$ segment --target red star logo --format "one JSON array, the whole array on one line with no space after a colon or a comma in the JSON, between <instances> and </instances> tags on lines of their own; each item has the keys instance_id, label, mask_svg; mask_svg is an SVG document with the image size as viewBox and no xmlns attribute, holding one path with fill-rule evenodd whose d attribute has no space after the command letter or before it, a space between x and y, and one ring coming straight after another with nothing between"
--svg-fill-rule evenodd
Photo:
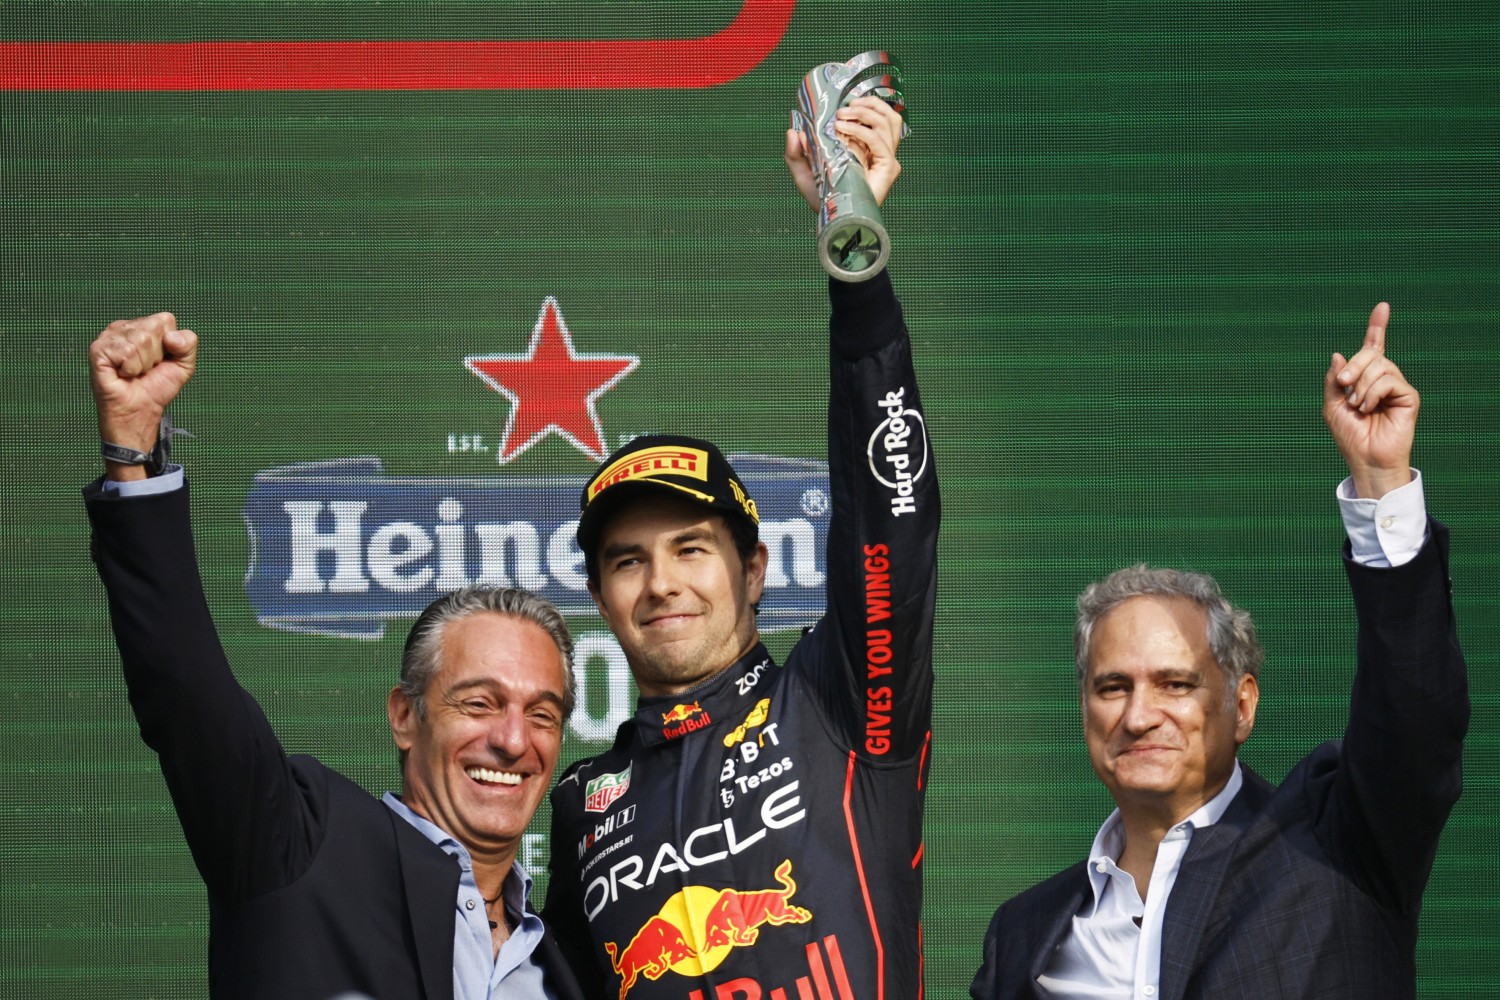
<instances>
[{"instance_id":1,"label":"red star logo","mask_svg":"<svg viewBox=\"0 0 1500 1000\"><path fill-rule=\"evenodd\" d=\"M551 432L560 434L593 459L603 459L607 455L602 426L595 408L597 398L640 364L638 356L577 354L555 297L547 296L542 306L525 355L490 355L464 358L467 367L513 403L496 459L502 464L510 461Z\"/></svg>"}]
</instances>

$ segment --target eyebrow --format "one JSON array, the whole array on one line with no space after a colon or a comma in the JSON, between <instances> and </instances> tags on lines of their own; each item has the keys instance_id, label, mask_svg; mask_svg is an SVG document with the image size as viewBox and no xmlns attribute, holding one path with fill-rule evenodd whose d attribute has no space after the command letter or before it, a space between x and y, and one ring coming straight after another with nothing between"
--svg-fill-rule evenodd
<instances>
[{"instance_id":1,"label":"eyebrow","mask_svg":"<svg viewBox=\"0 0 1500 1000\"><path fill-rule=\"evenodd\" d=\"M601 554L603 559L610 559L627 554L642 551L644 547L641 545L633 543L617 543L606 545Z\"/></svg>"},{"instance_id":2,"label":"eyebrow","mask_svg":"<svg viewBox=\"0 0 1500 1000\"><path fill-rule=\"evenodd\" d=\"M1150 681L1177 680L1188 680L1200 683L1204 676L1201 670L1190 668L1165 667L1151 669L1146 679ZM1122 671L1109 671L1094 675L1090 680L1091 685L1096 686L1105 683L1116 681L1134 682L1134 677Z\"/></svg>"},{"instance_id":3,"label":"eyebrow","mask_svg":"<svg viewBox=\"0 0 1500 1000\"><path fill-rule=\"evenodd\" d=\"M508 694L506 687L488 678L474 678L459 682L445 689L443 693L445 697L452 698L474 689L482 689L500 694ZM531 702L542 701L550 702L561 708L566 704L562 695L550 689L541 691Z\"/></svg>"},{"instance_id":4,"label":"eyebrow","mask_svg":"<svg viewBox=\"0 0 1500 1000\"><path fill-rule=\"evenodd\" d=\"M716 541L716 536L711 527L704 525L696 525L670 536L669 543L676 545L694 541ZM605 546L601 554L602 558L609 559L645 551L646 545L634 542L614 542Z\"/></svg>"}]
</instances>

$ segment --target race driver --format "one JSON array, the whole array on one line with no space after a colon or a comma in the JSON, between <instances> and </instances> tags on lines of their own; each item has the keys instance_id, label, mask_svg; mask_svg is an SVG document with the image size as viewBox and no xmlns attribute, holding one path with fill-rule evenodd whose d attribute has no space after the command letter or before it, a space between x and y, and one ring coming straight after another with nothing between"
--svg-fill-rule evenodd
<instances>
[{"instance_id":1,"label":"race driver","mask_svg":"<svg viewBox=\"0 0 1500 1000\"><path fill-rule=\"evenodd\" d=\"M904 321L886 273L857 284L830 280L829 525L825 614L778 667L759 640L755 618L769 553L758 539L755 500L715 446L689 437L639 437L605 461L584 492L578 537L595 603L622 647L641 695L608 752L573 765L552 793L551 877L545 917L571 956L587 991L610 1000L909 1000L921 996L922 815L930 745L933 621L939 497ZM866 98L839 113L840 135L866 165L872 192L881 201L896 178L901 117L878 99ZM816 206L817 196L799 133L788 132L786 159L800 191Z\"/></svg>"}]
</instances>

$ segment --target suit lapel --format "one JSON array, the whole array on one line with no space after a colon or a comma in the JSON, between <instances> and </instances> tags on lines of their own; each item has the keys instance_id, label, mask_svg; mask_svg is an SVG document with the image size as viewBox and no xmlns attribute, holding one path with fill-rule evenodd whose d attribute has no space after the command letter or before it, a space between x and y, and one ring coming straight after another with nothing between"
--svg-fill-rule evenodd
<instances>
[{"instance_id":1,"label":"suit lapel","mask_svg":"<svg viewBox=\"0 0 1500 1000\"><path fill-rule=\"evenodd\" d=\"M413 935L424 995L429 1000L453 1000L454 916L460 871L456 862L393 811L388 810L395 837L408 907L407 918Z\"/></svg>"},{"instance_id":2,"label":"suit lapel","mask_svg":"<svg viewBox=\"0 0 1500 1000\"><path fill-rule=\"evenodd\" d=\"M1055 953L1071 930L1071 919L1079 913L1090 891L1085 861L1066 870L1057 881L1057 891L1049 898L1039 901L1034 910L1038 916L1036 946L1026 950L1031 956L1027 974L1028 986L1034 990L1038 977L1045 972Z\"/></svg>"},{"instance_id":3,"label":"suit lapel","mask_svg":"<svg viewBox=\"0 0 1500 1000\"><path fill-rule=\"evenodd\" d=\"M549 928L547 928L536 951L535 956L543 968L547 982L559 1000L581 1000L583 994L575 976L560 947Z\"/></svg>"},{"instance_id":4,"label":"suit lapel","mask_svg":"<svg viewBox=\"0 0 1500 1000\"><path fill-rule=\"evenodd\" d=\"M1180 1000L1196 965L1198 948L1213 905L1222 886L1226 870L1235 854L1241 836L1256 817L1274 789L1242 763L1244 785L1217 824L1195 830L1172 889L1164 918L1160 970L1160 1000Z\"/></svg>"}]
</instances>

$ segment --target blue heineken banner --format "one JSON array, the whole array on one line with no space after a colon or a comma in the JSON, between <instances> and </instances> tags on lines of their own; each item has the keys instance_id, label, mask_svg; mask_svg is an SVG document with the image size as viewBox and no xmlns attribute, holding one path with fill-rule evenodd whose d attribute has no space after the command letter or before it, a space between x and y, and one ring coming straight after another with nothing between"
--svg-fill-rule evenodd
<instances>
[{"instance_id":1,"label":"blue heineken banner","mask_svg":"<svg viewBox=\"0 0 1500 1000\"><path fill-rule=\"evenodd\" d=\"M244 589L261 623L277 628L356 638L381 638L388 620L411 619L440 595L469 585L520 586L543 595L569 615L592 614L582 556L575 539L583 477L548 480L520 477L452 478L387 477L378 458L301 464L260 472L247 496L244 517L252 545ZM729 456L758 505L761 538L769 548L765 594L759 613L762 631L810 626L822 612L829 496L826 462L737 454Z\"/></svg>"}]
</instances>

